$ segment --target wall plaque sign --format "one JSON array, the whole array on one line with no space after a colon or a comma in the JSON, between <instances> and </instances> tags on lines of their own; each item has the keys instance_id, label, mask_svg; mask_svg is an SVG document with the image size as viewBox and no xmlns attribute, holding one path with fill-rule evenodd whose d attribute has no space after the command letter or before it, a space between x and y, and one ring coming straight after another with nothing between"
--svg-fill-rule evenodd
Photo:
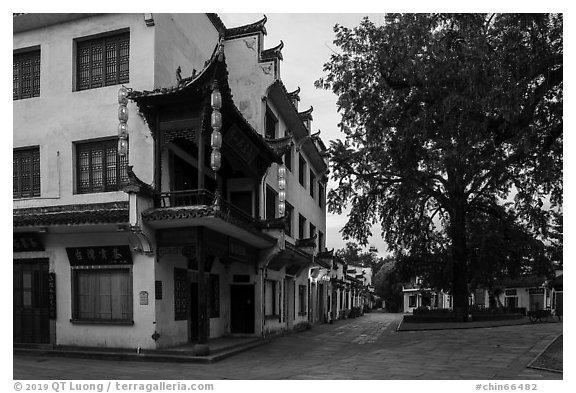
<instances>
[{"instance_id":1,"label":"wall plaque sign","mask_svg":"<svg viewBox=\"0 0 576 393\"><path fill-rule=\"evenodd\" d=\"M52 320L56 319L56 274L53 272L49 272L48 275L49 302L49 319L53 319Z\"/></svg>"},{"instance_id":2,"label":"wall plaque sign","mask_svg":"<svg viewBox=\"0 0 576 393\"><path fill-rule=\"evenodd\" d=\"M235 126L232 126L226 134L224 140L224 142L232 148L238 155L238 156L248 164L252 163L258 154L258 150L254 144Z\"/></svg>"},{"instance_id":3,"label":"wall plaque sign","mask_svg":"<svg viewBox=\"0 0 576 393\"><path fill-rule=\"evenodd\" d=\"M101 265L118 265L133 264L131 251L129 246L96 246L92 247L78 247L66 248L71 267L72 266Z\"/></svg>"},{"instance_id":4,"label":"wall plaque sign","mask_svg":"<svg viewBox=\"0 0 576 393\"><path fill-rule=\"evenodd\" d=\"M158 300L162 300L163 294L163 285L161 280L156 280L155 283L155 299Z\"/></svg>"},{"instance_id":5,"label":"wall plaque sign","mask_svg":"<svg viewBox=\"0 0 576 393\"><path fill-rule=\"evenodd\" d=\"M230 239L229 244L229 257L244 262L248 260L248 251L246 246L232 239Z\"/></svg>"},{"instance_id":6,"label":"wall plaque sign","mask_svg":"<svg viewBox=\"0 0 576 393\"><path fill-rule=\"evenodd\" d=\"M180 228L176 229L163 229L156 232L157 241L159 246L178 246L195 245L197 242L197 232L196 228Z\"/></svg>"},{"instance_id":7,"label":"wall plaque sign","mask_svg":"<svg viewBox=\"0 0 576 393\"><path fill-rule=\"evenodd\" d=\"M40 236L36 233L13 233L13 252L41 251L45 250L44 246L40 239Z\"/></svg>"},{"instance_id":8,"label":"wall plaque sign","mask_svg":"<svg viewBox=\"0 0 576 393\"><path fill-rule=\"evenodd\" d=\"M147 291L140 291L139 293L140 305L148 305L149 301L149 295Z\"/></svg>"}]
</instances>

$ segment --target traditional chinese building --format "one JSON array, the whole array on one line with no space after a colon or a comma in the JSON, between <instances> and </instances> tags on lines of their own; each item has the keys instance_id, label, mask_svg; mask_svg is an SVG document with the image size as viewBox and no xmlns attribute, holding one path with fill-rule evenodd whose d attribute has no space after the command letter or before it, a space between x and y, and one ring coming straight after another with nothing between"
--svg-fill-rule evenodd
<instances>
[{"instance_id":1,"label":"traditional chinese building","mask_svg":"<svg viewBox=\"0 0 576 393\"><path fill-rule=\"evenodd\" d=\"M312 109L298 111L299 89L289 92L279 76L283 43L265 50L266 18L247 26L227 28L216 14L21 14L14 17L14 342L82 346L159 348L189 343L205 344L210 338L232 335L259 337L292 329L310 321L310 268L318 265L314 256L324 250L327 159L318 133L311 133Z\"/></svg>"}]
</instances>

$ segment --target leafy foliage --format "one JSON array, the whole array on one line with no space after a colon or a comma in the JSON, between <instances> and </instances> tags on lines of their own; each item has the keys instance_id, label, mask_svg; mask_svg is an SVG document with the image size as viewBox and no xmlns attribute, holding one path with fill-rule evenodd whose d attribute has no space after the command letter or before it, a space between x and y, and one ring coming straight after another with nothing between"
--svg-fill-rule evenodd
<instances>
[{"instance_id":1,"label":"leafy foliage","mask_svg":"<svg viewBox=\"0 0 576 393\"><path fill-rule=\"evenodd\" d=\"M547 241L552 211L562 210L563 17L555 14L387 14L387 23L380 27L365 19L355 29L336 25L334 43L342 50L325 65L326 76L316 82L317 87L331 89L338 97L338 109L341 115L340 128L346 138L330 142L332 175L338 186L329 192L328 209L337 214L350 204L349 220L342 230L343 236L366 245L374 224L380 224L383 236L390 248L413 261L431 257L443 266L437 270L453 285L455 305L465 305L470 273L475 277L485 268L489 242L513 244ZM492 235L483 237L470 231L479 221ZM501 256L501 262L516 259L510 254Z\"/></svg>"},{"instance_id":2,"label":"leafy foliage","mask_svg":"<svg viewBox=\"0 0 576 393\"><path fill-rule=\"evenodd\" d=\"M383 258L378 257L376 253L377 250L371 249L367 252L362 250L362 249L357 243L351 242L347 242L345 248L336 250L335 255L350 265L366 267L371 267L373 272L377 272L384 261Z\"/></svg>"}]
</instances>

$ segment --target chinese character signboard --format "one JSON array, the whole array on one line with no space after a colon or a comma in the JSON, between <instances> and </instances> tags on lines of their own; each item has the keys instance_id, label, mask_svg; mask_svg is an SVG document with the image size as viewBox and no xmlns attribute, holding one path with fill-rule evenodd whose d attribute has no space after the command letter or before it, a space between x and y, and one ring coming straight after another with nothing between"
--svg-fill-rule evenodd
<instances>
[{"instance_id":1,"label":"chinese character signboard","mask_svg":"<svg viewBox=\"0 0 576 393\"><path fill-rule=\"evenodd\" d=\"M129 246L96 246L92 247L78 247L66 248L71 267L72 266L101 265L120 265L133 264L131 253Z\"/></svg>"},{"instance_id":2,"label":"chinese character signboard","mask_svg":"<svg viewBox=\"0 0 576 393\"><path fill-rule=\"evenodd\" d=\"M44 246L40 239L39 235L36 233L13 233L13 252L43 251L44 251Z\"/></svg>"},{"instance_id":3,"label":"chinese character signboard","mask_svg":"<svg viewBox=\"0 0 576 393\"><path fill-rule=\"evenodd\" d=\"M231 147L235 153L237 153L239 157L243 159L246 163L250 165L254 160L258 154L258 150L254 144L236 127L232 126L226 135L224 139L225 143Z\"/></svg>"},{"instance_id":4,"label":"chinese character signboard","mask_svg":"<svg viewBox=\"0 0 576 393\"><path fill-rule=\"evenodd\" d=\"M48 275L49 300L49 319L55 320L56 318L56 276L54 272L49 272Z\"/></svg>"},{"instance_id":5,"label":"chinese character signboard","mask_svg":"<svg viewBox=\"0 0 576 393\"><path fill-rule=\"evenodd\" d=\"M236 260L244 262L248 260L248 251L246 247L242 244L230 238L229 243L229 257Z\"/></svg>"}]
</instances>

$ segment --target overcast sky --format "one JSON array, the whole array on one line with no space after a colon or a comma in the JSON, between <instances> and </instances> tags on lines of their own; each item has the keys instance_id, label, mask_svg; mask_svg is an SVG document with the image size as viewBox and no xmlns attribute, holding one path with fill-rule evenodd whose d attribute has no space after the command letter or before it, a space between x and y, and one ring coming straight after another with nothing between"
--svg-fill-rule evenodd
<instances>
[{"instance_id":1,"label":"overcast sky","mask_svg":"<svg viewBox=\"0 0 576 393\"><path fill-rule=\"evenodd\" d=\"M333 26L338 24L350 27L357 26L364 16L368 16L372 21L378 25L383 23L384 14L338 14L266 13L267 19L266 28L267 34L264 38L264 49L274 47L283 41L284 47L282 51L283 59L280 66L280 76L289 92L301 87L299 111L304 111L313 106L312 134L321 129L321 137L326 145L332 140L343 137L337 126L340 120L336 107L336 97L332 92L314 88L314 81L325 75L322 66L330 59L330 55L339 49L333 44L334 36ZM327 224L326 247L338 249L344 247L346 243L339 232L347 220L346 213L340 216L327 213ZM242 14L218 13L227 28L248 24L262 19L263 14ZM386 248L380 236L381 230L379 226L373 229L373 237L369 244L376 246L380 255L384 255ZM335 184L330 180L328 187L332 188Z\"/></svg>"}]
</instances>

